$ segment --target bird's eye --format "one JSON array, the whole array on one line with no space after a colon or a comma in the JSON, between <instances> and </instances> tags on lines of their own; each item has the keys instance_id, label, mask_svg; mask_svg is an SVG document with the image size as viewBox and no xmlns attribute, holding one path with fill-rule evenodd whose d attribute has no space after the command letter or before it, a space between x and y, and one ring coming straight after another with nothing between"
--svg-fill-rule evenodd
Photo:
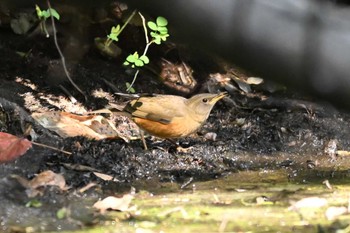
<instances>
[{"instance_id":1,"label":"bird's eye","mask_svg":"<svg viewBox=\"0 0 350 233\"><path fill-rule=\"evenodd\" d=\"M202 100L204 103L208 102L208 100L209 99L205 98Z\"/></svg>"}]
</instances>

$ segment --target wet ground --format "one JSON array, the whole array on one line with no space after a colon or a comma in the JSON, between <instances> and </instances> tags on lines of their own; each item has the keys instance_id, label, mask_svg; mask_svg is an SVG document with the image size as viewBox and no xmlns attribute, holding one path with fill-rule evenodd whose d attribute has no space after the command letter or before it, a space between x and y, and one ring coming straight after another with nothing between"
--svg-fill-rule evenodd
<instances>
[{"instance_id":1,"label":"wet ground","mask_svg":"<svg viewBox=\"0 0 350 233\"><path fill-rule=\"evenodd\" d=\"M112 102L120 103L126 100L112 93L116 92L104 80L111 83L121 91L125 91L125 82L131 82L132 77L126 73L119 61L103 57L92 47L86 50L79 60L71 63L70 70L73 78L86 95L87 100L67 81L60 67L59 57L51 40L40 36L28 37L13 34L9 28L1 28L0 47L0 131L22 136L28 124L33 127L32 140L72 152L70 156L45 148L35 146L24 155L15 161L0 165L0 223L4 232L29 232L28 227L36 232L41 231L67 230L78 229L97 224L103 217L96 214L89 206L98 199L110 195L120 195L130 192L131 187L136 188L136 192L145 191L156 194L167 194L182 192L188 188L217 180L237 184L236 188L254 187L254 183L274 183L319 184L326 179L338 184L348 183L348 158L337 155L337 151L350 151L350 136L349 113L337 110L330 105L311 98L288 88L271 93L264 90L254 89L251 94L240 91L230 91L230 96L218 103L213 110L207 122L197 134L177 141L184 147L193 147L186 153L178 153L171 143L151 137L146 138L149 150L145 151L140 140L133 140L128 143L120 139L91 140L83 137L63 138L41 126L32 119L31 113L56 110L77 113L83 108L88 111L100 109ZM30 179L46 169L63 175L69 188L66 192L52 186L43 188L41 196L35 197L44 205L40 208L29 208L24 205L33 199L26 194L26 190L13 175ZM145 73L137 79L135 89L142 93L153 93L180 94L179 91L163 84L157 77ZM197 77L200 86L192 92L207 92L206 81L211 73L216 73L217 69L212 66L201 69L198 73L205 76ZM65 206L72 212L69 219L56 219L56 211ZM93 174L94 170L112 176L115 181L105 181ZM57 85L62 85L77 99L77 103L72 103L67 96ZM262 181L261 174L280 170L277 178L269 177ZM97 185L85 193L78 190L93 182ZM248 174L253 171L254 176L240 180L241 174ZM20 56L18 52L29 52L28 56ZM210 133L216 133L215 141L210 137ZM194 62L194 68L200 66L201 62ZM96 91L104 94L96 97ZM219 88L215 91L224 91Z\"/></svg>"}]
</instances>

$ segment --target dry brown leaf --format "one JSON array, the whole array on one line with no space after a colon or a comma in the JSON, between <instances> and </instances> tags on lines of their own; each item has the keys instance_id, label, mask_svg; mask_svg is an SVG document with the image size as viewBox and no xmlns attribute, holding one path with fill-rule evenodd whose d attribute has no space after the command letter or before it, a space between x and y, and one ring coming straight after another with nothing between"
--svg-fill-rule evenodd
<instances>
[{"instance_id":1,"label":"dry brown leaf","mask_svg":"<svg viewBox=\"0 0 350 233\"><path fill-rule=\"evenodd\" d=\"M79 193L83 193L88 190L98 185L97 184L97 183L92 182L90 183L89 183L83 187L79 189L78 193L79 191Z\"/></svg>"},{"instance_id":2,"label":"dry brown leaf","mask_svg":"<svg viewBox=\"0 0 350 233\"><path fill-rule=\"evenodd\" d=\"M109 138L121 138L128 142L127 138L121 137L115 126L107 119L102 116L96 116L92 115L86 116L82 116L64 112L47 112L43 113L33 113L32 117L37 121L44 127L57 133L62 137L68 137L83 136L94 139L99 140Z\"/></svg>"},{"instance_id":3,"label":"dry brown leaf","mask_svg":"<svg viewBox=\"0 0 350 233\"><path fill-rule=\"evenodd\" d=\"M129 210L129 206L134 196L130 194L125 194L123 197L119 198L112 196L107 197L100 201L98 201L92 206L97 209L102 213L109 209L121 211L125 211Z\"/></svg>"},{"instance_id":4,"label":"dry brown leaf","mask_svg":"<svg viewBox=\"0 0 350 233\"><path fill-rule=\"evenodd\" d=\"M12 177L18 180L18 181L23 187L27 188L27 193L29 197L34 197L41 193L38 189L41 187L48 186L58 186L62 191L66 191L68 188L66 185L65 178L60 174L55 173L49 170L48 170L39 174L31 180L28 180L24 178L17 175L13 175Z\"/></svg>"},{"instance_id":5,"label":"dry brown leaf","mask_svg":"<svg viewBox=\"0 0 350 233\"><path fill-rule=\"evenodd\" d=\"M97 172L93 172L94 175L101 179L105 181L119 181L114 177L103 173Z\"/></svg>"},{"instance_id":6,"label":"dry brown leaf","mask_svg":"<svg viewBox=\"0 0 350 233\"><path fill-rule=\"evenodd\" d=\"M249 77L246 81L246 83L253 85L257 85L261 84L264 80L262 78L256 77Z\"/></svg>"},{"instance_id":7,"label":"dry brown leaf","mask_svg":"<svg viewBox=\"0 0 350 233\"><path fill-rule=\"evenodd\" d=\"M63 175L55 173L49 170L48 170L39 174L29 182L29 184L30 188L35 189L39 188L37 187L48 186L57 186L62 190L66 190L68 189L66 185L65 179L63 176Z\"/></svg>"},{"instance_id":8,"label":"dry brown leaf","mask_svg":"<svg viewBox=\"0 0 350 233\"><path fill-rule=\"evenodd\" d=\"M16 136L7 133L1 132L0 133L0 163L3 162L7 162L15 159L24 154L28 149L32 147L32 143L26 139L24 138L20 138Z\"/></svg>"}]
</instances>

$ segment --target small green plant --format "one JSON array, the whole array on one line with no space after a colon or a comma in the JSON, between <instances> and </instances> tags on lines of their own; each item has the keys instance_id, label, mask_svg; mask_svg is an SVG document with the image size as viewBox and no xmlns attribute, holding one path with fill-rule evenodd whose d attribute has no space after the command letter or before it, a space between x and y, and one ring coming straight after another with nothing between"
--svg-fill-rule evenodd
<instances>
[{"instance_id":1,"label":"small green plant","mask_svg":"<svg viewBox=\"0 0 350 233\"><path fill-rule=\"evenodd\" d=\"M129 82L124 83L126 84L127 91L128 89L130 93L135 93L136 91L131 85Z\"/></svg>"},{"instance_id":2,"label":"small green plant","mask_svg":"<svg viewBox=\"0 0 350 233\"><path fill-rule=\"evenodd\" d=\"M37 16L40 21L40 26L42 31L45 32L47 39L49 36L49 34L46 28L46 20L52 16L52 17L57 19L58 20L60 19L60 15L59 14L55 9L51 8L50 8L46 10L41 10L39 6L37 4L36 6L36 10Z\"/></svg>"},{"instance_id":3,"label":"small green plant","mask_svg":"<svg viewBox=\"0 0 350 233\"><path fill-rule=\"evenodd\" d=\"M29 207L38 208L42 206L42 204L39 200L33 199L35 200L29 200L31 201L27 202L25 206L29 208Z\"/></svg>"},{"instance_id":4,"label":"small green plant","mask_svg":"<svg viewBox=\"0 0 350 233\"><path fill-rule=\"evenodd\" d=\"M108 45L113 41L117 41L116 42L119 40L118 37L121 32L119 23L117 26L111 28L111 32L110 33L107 37L106 43L108 47Z\"/></svg>"},{"instance_id":5,"label":"small green plant","mask_svg":"<svg viewBox=\"0 0 350 233\"><path fill-rule=\"evenodd\" d=\"M102 54L107 56L110 57L118 57L122 52L120 48L115 44L112 42L118 42L119 40L119 36L126 26L134 16L136 14L136 10L131 13L131 14L123 25L123 26L118 25L112 27L110 33L108 34L106 38L102 38L98 37L95 38L95 46L99 49Z\"/></svg>"},{"instance_id":6,"label":"small green plant","mask_svg":"<svg viewBox=\"0 0 350 233\"><path fill-rule=\"evenodd\" d=\"M117 42L119 40L118 37L122 31L123 31L126 26L134 16L136 14L136 10L131 13L131 14L121 28L119 24L118 25L111 28L111 31L109 35L107 35L107 39L105 43L105 46L110 46L110 45L113 41Z\"/></svg>"},{"instance_id":7,"label":"small green plant","mask_svg":"<svg viewBox=\"0 0 350 233\"><path fill-rule=\"evenodd\" d=\"M69 210L65 207L63 207L56 212L56 217L59 219L63 219L67 217L68 215Z\"/></svg>"},{"instance_id":8,"label":"small green plant","mask_svg":"<svg viewBox=\"0 0 350 233\"><path fill-rule=\"evenodd\" d=\"M158 45L159 45L163 42L161 41L166 41L167 37L169 36L167 27L168 23L168 22L165 18L160 16L158 17L157 18L155 22L151 21L148 22L147 25L151 31L150 30L150 35L152 38L152 40L149 40L148 33L144 17L140 12L139 14L142 19L145 33L146 45L144 50L141 56L139 56L138 52L134 52L134 53L128 56L123 64L126 66L130 65L133 69L137 68L137 71L135 72L133 80L131 84L127 83L126 85L127 87L127 91L132 93L135 91L133 87L134 84L137 78L139 72L139 68L143 67L144 65L149 63L149 59L146 55L150 45L154 43Z\"/></svg>"},{"instance_id":9,"label":"small green plant","mask_svg":"<svg viewBox=\"0 0 350 233\"><path fill-rule=\"evenodd\" d=\"M139 56L138 52L133 53L135 54L131 54L127 57L125 63L124 61L124 65L131 65L132 68L139 67L145 66L144 65L149 63L149 58L145 55Z\"/></svg>"},{"instance_id":10,"label":"small green plant","mask_svg":"<svg viewBox=\"0 0 350 233\"><path fill-rule=\"evenodd\" d=\"M149 33L151 35L153 39L151 42L153 42L159 45L161 44L161 41L166 41L167 37L169 36L167 27L168 21L163 17L158 17L156 20L156 22L150 21L147 24L147 26L153 31Z\"/></svg>"}]
</instances>

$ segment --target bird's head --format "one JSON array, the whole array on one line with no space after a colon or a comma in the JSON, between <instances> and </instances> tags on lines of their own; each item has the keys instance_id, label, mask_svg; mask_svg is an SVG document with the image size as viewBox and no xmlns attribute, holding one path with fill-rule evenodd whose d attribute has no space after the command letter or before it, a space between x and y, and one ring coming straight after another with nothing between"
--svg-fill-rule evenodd
<instances>
[{"instance_id":1,"label":"bird's head","mask_svg":"<svg viewBox=\"0 0 350 233\"><path fill-rule=\"evenodd\" d=\"M226 91L221 93L217 94L204 93L195 95L187 100L186 104L190 110L194 113L194 117L199 121L204 121L208 118L209 114L216 103L221 99L227 95Z\"/></svg>"}]
</instances>

